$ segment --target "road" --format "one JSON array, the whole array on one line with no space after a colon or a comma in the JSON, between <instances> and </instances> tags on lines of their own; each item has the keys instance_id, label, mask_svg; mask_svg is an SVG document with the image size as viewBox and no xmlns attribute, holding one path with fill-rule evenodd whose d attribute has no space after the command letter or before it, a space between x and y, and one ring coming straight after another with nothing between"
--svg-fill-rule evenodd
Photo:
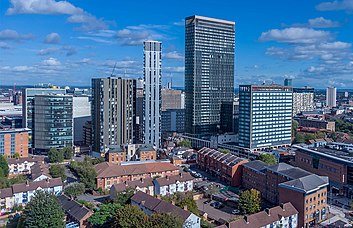
<instances>
[{"instance_id":1,"label":"road","mask_svg":"<svg viewBox=\"0 0 353 228\"><path fill-rule=\"evenodd\" d=\"M221 219L225 221L228 221L233 218L237 217L237 215L230 214L232 213L230 212L234 209L227 206L223 207L225 208L218 209L214 208L215 207L210 206L210 203L206 204L202 203L208 199L201 199L196 201L197 206L200 212L201 211L207 213L207 214L210 219L219 221ZM213 200L211 203L214 202Z\"/></svg>"}]
</instances>

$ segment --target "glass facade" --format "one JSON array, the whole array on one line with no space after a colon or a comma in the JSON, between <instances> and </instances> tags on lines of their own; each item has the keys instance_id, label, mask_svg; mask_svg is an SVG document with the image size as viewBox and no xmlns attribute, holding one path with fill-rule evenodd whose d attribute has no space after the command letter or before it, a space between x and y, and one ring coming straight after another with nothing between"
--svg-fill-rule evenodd
<instances>
[{"instance_id":1,"label":"glass facade","mask_svg":"<svg viewBox=\"0 0 353 228\"><path fill-rule=\"evenodd\" d=\"M51 148L55 148L72 147L73 145L73 97L70 95L62 95L54 94L52 95L35 95L34 102L35 100L34 111L34 147L37 152L47 151Z\"/></svg>"},{"instance_id":2,"label":"glass facade","mask_svg":"<svg viewBox=\"0 0 353 228\"><path fill-rule=\"evenodd\" d=\"M233 102L234 80L234 61L235 39L235 23L228 21L198 16L192 16L185 19L185 106L186 110L185 123L186 132L192 134L201 135L212 134L218 131L220 127L221 109L222 102Z\"/></svg>"},{"instance_id":3,"label":"glass facade","mask_svg":"<svg viewBox=\"0 0 353 228\"><path fill-rule=\"evenodd\" d=\"M269 147L274 147L291 144L292 105L292 88L283 86L273 85L240 85L239 90L239 146L254 149Z\"/></svg>"}]
</instances>

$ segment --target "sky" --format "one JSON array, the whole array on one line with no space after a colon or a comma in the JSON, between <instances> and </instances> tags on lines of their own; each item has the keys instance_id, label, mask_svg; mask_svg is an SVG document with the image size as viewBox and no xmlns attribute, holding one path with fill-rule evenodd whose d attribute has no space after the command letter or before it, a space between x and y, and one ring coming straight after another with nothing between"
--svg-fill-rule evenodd
<instances>
[{"instance_id":1,"label":"sky","mask_svg":"<svg viewBox=\"0 0 353 228\"><path fill-rule=\"evenodd\" d=\"M293 86L311 86L317 88L332 86L340 88L353 88L353 54L352 50L353 34L353 0L320 1L316 0L257 0L217 0L183 0L171 1L161 0L147 1L101 0L97 1L77 0L0 0L0 85L33 85L39 83L51 83L57 85L89 86L93 77L110 77L115 66L114 75L134 78L143 77L143 51L142 42L149 39L161 41L163 46L162 63L162 84L173 81L173 86L184 87L184 18L193 15L199 15L228 20L236 22L235 76L235 85L254 83L283 83L284 78L293 78Z\"/></svg>"}]
</instances>

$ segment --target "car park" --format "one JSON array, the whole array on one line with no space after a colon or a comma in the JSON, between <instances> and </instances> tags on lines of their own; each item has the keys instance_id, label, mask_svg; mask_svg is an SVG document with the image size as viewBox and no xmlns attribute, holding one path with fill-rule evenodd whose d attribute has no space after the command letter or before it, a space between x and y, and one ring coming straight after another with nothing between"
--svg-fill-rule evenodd
<instances>
[{"instance_id":1,"label":"car park","mask_svg":"<svg viewBox=\"0 0 353 228\"><path fill-rule=\"evenodd\" d=\"M207 204L211 202L213 200L207 200L202 203Z\"/></svg>"}]
</instances>

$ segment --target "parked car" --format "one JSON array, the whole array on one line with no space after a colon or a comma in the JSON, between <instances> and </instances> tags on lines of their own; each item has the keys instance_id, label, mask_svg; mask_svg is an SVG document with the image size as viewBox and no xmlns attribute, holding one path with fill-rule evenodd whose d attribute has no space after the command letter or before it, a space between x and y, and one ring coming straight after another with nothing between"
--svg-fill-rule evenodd
<instances>
[{"instance_id":1,"label":"parked car","mask_svg":"<svg viewBox=\"0 0 353 228\"><path fill-rule=\"evenodd\" d=\"M225 207L224 206L224 204L220 202L217 203L219 204L216 204L215 208L218 209Z\"/></svg>"},{"instance_id":2,"label":"parked car","mask_svg":"<svg viewBox=\"0 0 353 228\"><path fill-rule=\"evenodd\" d=\"M234 209L234 211L233 209L231 213L234 215L235 215L240 213L240 210L236 209Z\"/></svg>"},{"instance_id":3,"label":"parked car","mask_svg":"<svg viewBox=\"0 0 353 228\"><path fill-rule=\"evenodd\" d=\"M216 206L219 202L216 201L212 203L211 202L210 206L215 207L216 207Z\"/></svg>"},{"instance_id":4,"label":"parked car","mask_svg":"<svg viewBox=\"0 0 353 228\"><path fill-rule=\"evenodd\" d=\"M202 203L207 204L211 202L213 200L207 200Z\"/></svg>"}]
</instances>

